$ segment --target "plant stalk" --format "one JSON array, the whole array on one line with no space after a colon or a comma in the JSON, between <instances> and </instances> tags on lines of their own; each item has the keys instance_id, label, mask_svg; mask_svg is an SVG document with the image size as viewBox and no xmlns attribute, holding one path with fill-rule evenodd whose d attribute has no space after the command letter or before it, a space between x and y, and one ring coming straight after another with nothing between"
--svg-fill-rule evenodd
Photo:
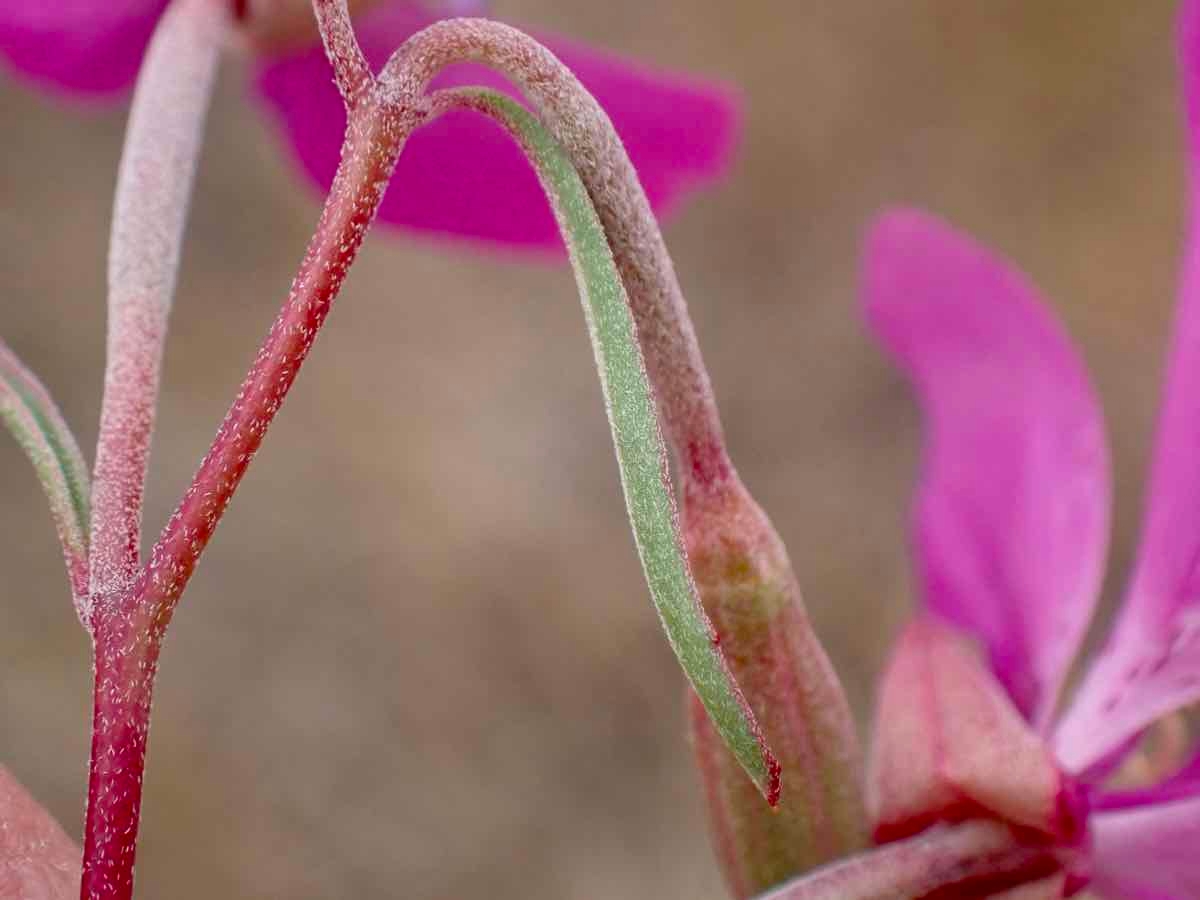
<instances>
[{"instance_id":1,"label":"plant stalk","mask_svg":"<svg viewBox=\"0 0 1200 900\"><path fill-rule=\"evenodd\" d=\"M81 890L81 900L126 900L132 896L134 866L153 685L158 662L164 625L148 622L143 616L123 617L110 609L108 613L94 616L95 663L93 724Z\"/></svg>"},{"instance_id":2,"label":"plant stalk","mask_svg":"<svg viewBox=\"0 0 1200 900\"><path fill-rule=\"evenodd\" d=\"M308 353L377 210L405 135L420 122L385 113L369 98L351 111L341 166L291 290L197 474L133 584L125 590L97 597L93 614L96 655L93 736L81 895L84 900L127 900L131 897L151 697L162 637L197 562Z\"/></svg>"}]
</instances>

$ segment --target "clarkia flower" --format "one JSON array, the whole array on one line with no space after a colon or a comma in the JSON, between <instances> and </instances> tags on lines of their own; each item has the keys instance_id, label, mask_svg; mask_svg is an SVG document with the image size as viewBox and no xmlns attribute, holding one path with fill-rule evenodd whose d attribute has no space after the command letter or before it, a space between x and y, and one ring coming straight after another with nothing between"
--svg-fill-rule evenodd
<instances>
[{"instance_id":1,"label":"clarkia flower","mask_svg":"<svg viewBox=\"0 0 1200 900\"><path fill-rule=\"evenodd\" d=\"M538 182L520 150L500 129L472 114L456 110L414 135L399 164L396 186L383 201L379 216L383 222L429 232L470 237L509 246L552 248L562 243ZM666 213L694 189L720 177L728 168L738 129L738 106L730 88L687 76L658 71L559 37L539 36L577 76L609 114L628 151L656 213ZM60 0L32 3L21 0L0 0L0 54L28 81L76 97L100 99L121 96L134 82L151 35L169 0ZM345 125L345 111L315 31L309 4L298 0L212 0L229 4L241 24L242 41L255 57L254 91L289 143L291 153L324 194L333 182ZM359 4L358 33L367 58L377 67L408 37L445 15L480 14L487 5L480 0L438 3L409 0L378 0ZM458 84L488 85L516 94L502 77L476 66L460 66L443 74L434 87Z\"/></svg>"},{"instance_id":2,"label":"clarkia flower","mask_svg":"<svg viewBox=\"0 0 1200 900\"><path fill-rule=\"evenodd\" d=\"M1200 2L1183 6L1178 35L1187 103L1190 217L1176 321L1139 550L1123 605L1102 651L1089 665L1072 699L1059 710L1059 696L1091 619L1101 584L1110 517L1110 471L1100 409L1078 355L1025 276L966 237L922 213L903 211L886 214L874 229L867 249L865 295L869 324L915 386L928 434L914 511L913 540L922 609L902 637L884 677L867 786L877 841L912 835L935 823L976 818L998 819L1057 849L1065 870L1045 873L1042 897L1068 896L1083 887L1108 900L1184 900L1200 896L1200 755L1178 712L1200 700L1200 241Z\"/></svg>"}]
</instances>

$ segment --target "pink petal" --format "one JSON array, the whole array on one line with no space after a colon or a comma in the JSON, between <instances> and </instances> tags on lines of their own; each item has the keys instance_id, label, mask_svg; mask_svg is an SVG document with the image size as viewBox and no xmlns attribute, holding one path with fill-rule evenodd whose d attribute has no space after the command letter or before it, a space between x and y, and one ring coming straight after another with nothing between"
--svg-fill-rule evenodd
<instances>
[{"instance_id":1,"label":"pink petal","mask_svg":"<svg viewBox=\"0 0 1200 900\"><path fill-rule=\"evenodd\" d=\"M878 843L909 837L938 822L953 822L982 817L999 818L1007 824L1040 832L1070 846L1078 842L1085 832L1086 810L1081 792L1061 775L1045 743L1029 728L999 683L960 633L927 615L912 622L901 637L884 676L877 709L875 734L867 777L868 801Z\"/></svg>"},{"instance_id":2,"label":"pink petal","mask_svg":"<svg viewBox=\"0 0 1200 900\"><path fill-rule=\"evenodd\" d=\"M41 807L4 767L0 765L0 897L27 900L64 900L77 896L79 890L81 853L50 814Z\"/></svg>"},{"instance_id":3,"label":"pink petal","mask_svg":"<svg viewBox=\"0 0 1200 900\"><path fill-rule=\"evenodd\" d=\"M1200 797L1186 800L1094 815L1092 819L1094 858L1092 888L1098 895L1115 900L1190 900L1200 896L1200 867L1197 860L1197 849L1200 845Z\"/></svg>"},{"instance_id":4,"label":"pink petal","mask_svg":"<svg viewBox=\"0 0 1200 900\"><path fill-rule=\"evenodd\" d=\"M1056 736L1056 748L1066 764L1079 771L1163 714L1200 699L1200 537L1200 221L1196 218L1200 203L1200 39L1200 2L1185 2L1179 22L1180 55L1185 85L1189 134L1190 218L1163 402L1147 494L1147 504L1140 548L1125 604L1102 657L1092 667Z\"/></svg>"},{"instance_id":5,"label":"pink petal","mask_svg":"<svg viewBox=\"0 0 1200 900\"><path fill-rule=\"evenodd\" d=\"M487 120L466 111L447 115L419 131L407 144L379 215L385 222L438 233L461 235L511 245L559 247L558 231L533 171L511 139ZM673 207L689 191L722 175L728 167L738 128L737 103L726 88L672 74L655 73L606 54L555 38L542 38L607 109L637 169L654 208L661 213ZM338 161L345 115L322 51L316 47L270 61L259 73L258 86L279 119L303 168L325 190L330 183ZM410 4L395 2L364 16L359 26L360 42L372 64L378 68L409 35L437 19ZM500 75L482 67L463 65L446 72L435 85L481 84L516 93Z\"/></svg>"},{"instance_id":6,"label":"pink petal","mask_svg":"<svg viewBox=\"0 0 1200 900\"><path fill-rule=\"evenodd\" d=\"M940 221L912 210L885 214L870 236L866 262L866 313L870 326L914 384L926 421L926 445L915 507L916 565L927 607L982 640L996 673L1020 711L1041 729L1047 724L1063 679L1086 628L1097 596L1107 541L1110 490L1108 456L1098 404L1077 353L1032 286L1017 270Z\"/></svg>"},{"instance_id":7,"label":"pink petal","mask_svg":"<svg viewBox=\"0 0 1200 900\"><path fill-rule=\"evenodd\" d=\"M78 94L101 95L123 91L132 85L144 51L158 18L167 5L167 0L0 0L0 51L19 73L44 86Z\"/></svg>"}]
</instances>

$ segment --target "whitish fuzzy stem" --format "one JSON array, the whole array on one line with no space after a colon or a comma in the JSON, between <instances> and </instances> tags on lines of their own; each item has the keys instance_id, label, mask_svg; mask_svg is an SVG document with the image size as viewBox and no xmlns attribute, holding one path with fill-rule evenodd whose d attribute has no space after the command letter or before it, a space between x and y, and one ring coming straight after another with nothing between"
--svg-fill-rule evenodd
<instances>
[{"instance_id":1,"label":"whitish fuzzy stem","mask_svg":"<svg viewBox=\"0 0 1200 900\"><path fill-rule=\"evenodd\" d=\"M631 302L646 363L662 417L664 435L683 465L705 483L728 474L729 464L715 400L680 286L653 212L633 166L607 114L564 64L529 36L501 23L482 19L457 19L436 23L411 38L387 63L377 79L385 102L403 108L417 107L430 82L446 66L471 60L499 70L517 83L571 160L595 206Z\"/></svg>"},{"instance_id":2,"label":"whitish fuzzy stem","mask_svg":"<svg viewBox=\"0 0 1200 900\"><path fill-rule=\"evenodd\" d=\"M226 4L209 0L176 0L164 15L149 46L134 95L116 187L108 266L108 314L107 361L93 484L90 555L91 593L109 593L130 581L138 564L143 495L168 317L175 286L183 232L218 58L227 22Z\"/></svg>"}]
</instances>

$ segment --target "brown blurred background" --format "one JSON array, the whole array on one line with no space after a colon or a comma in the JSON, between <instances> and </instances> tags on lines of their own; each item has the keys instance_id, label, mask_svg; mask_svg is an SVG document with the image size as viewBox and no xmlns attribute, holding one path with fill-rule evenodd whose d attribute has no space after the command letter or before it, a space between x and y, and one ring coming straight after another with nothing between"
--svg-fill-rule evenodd
<instances>
[{"instance_id":1,"label":"brown blurred background","mask_svg":"<svg viewBox=\"0 0 1200 900\"><path fill-rule=\"evenodd\" d=\"M492 898L721 897L685 739L681 677L655 620L628 535L602 407L572 283L565 267L529 266L455 245L377 231L174 620L157 692L138 873L140 897L335 897ZM859 238L874 209L891 202L918 202L954 219L1020 261L1052 298L1091 364L1113 436L1117 486L1114 569L1129 558L1172 300L1182 220L1181 135L1169 0L960 1L952 0L607 0L496 0L495 15L737 82L747 97L747 134L731 179L689 205L666 229L717 387L735 460L787 540L816 622L863 718L887 641L910 602L902 520L916 459L917 421L907 393L859 329L855 291ZM232 59L224 68L203 162L173 322L147 510L147 535L154 536L193 471L287 287L316 215L315 198L284 165ZM104 254L123 110L87 113L46 102L6 78L0 84L0 332L48 381L88 449L94 440L102 362ZM82 816L90 699L88 644L72 613L49 519L29 467L10 440L0 441L0 756L75 834Z\"/></svg>"}]
</instances>

